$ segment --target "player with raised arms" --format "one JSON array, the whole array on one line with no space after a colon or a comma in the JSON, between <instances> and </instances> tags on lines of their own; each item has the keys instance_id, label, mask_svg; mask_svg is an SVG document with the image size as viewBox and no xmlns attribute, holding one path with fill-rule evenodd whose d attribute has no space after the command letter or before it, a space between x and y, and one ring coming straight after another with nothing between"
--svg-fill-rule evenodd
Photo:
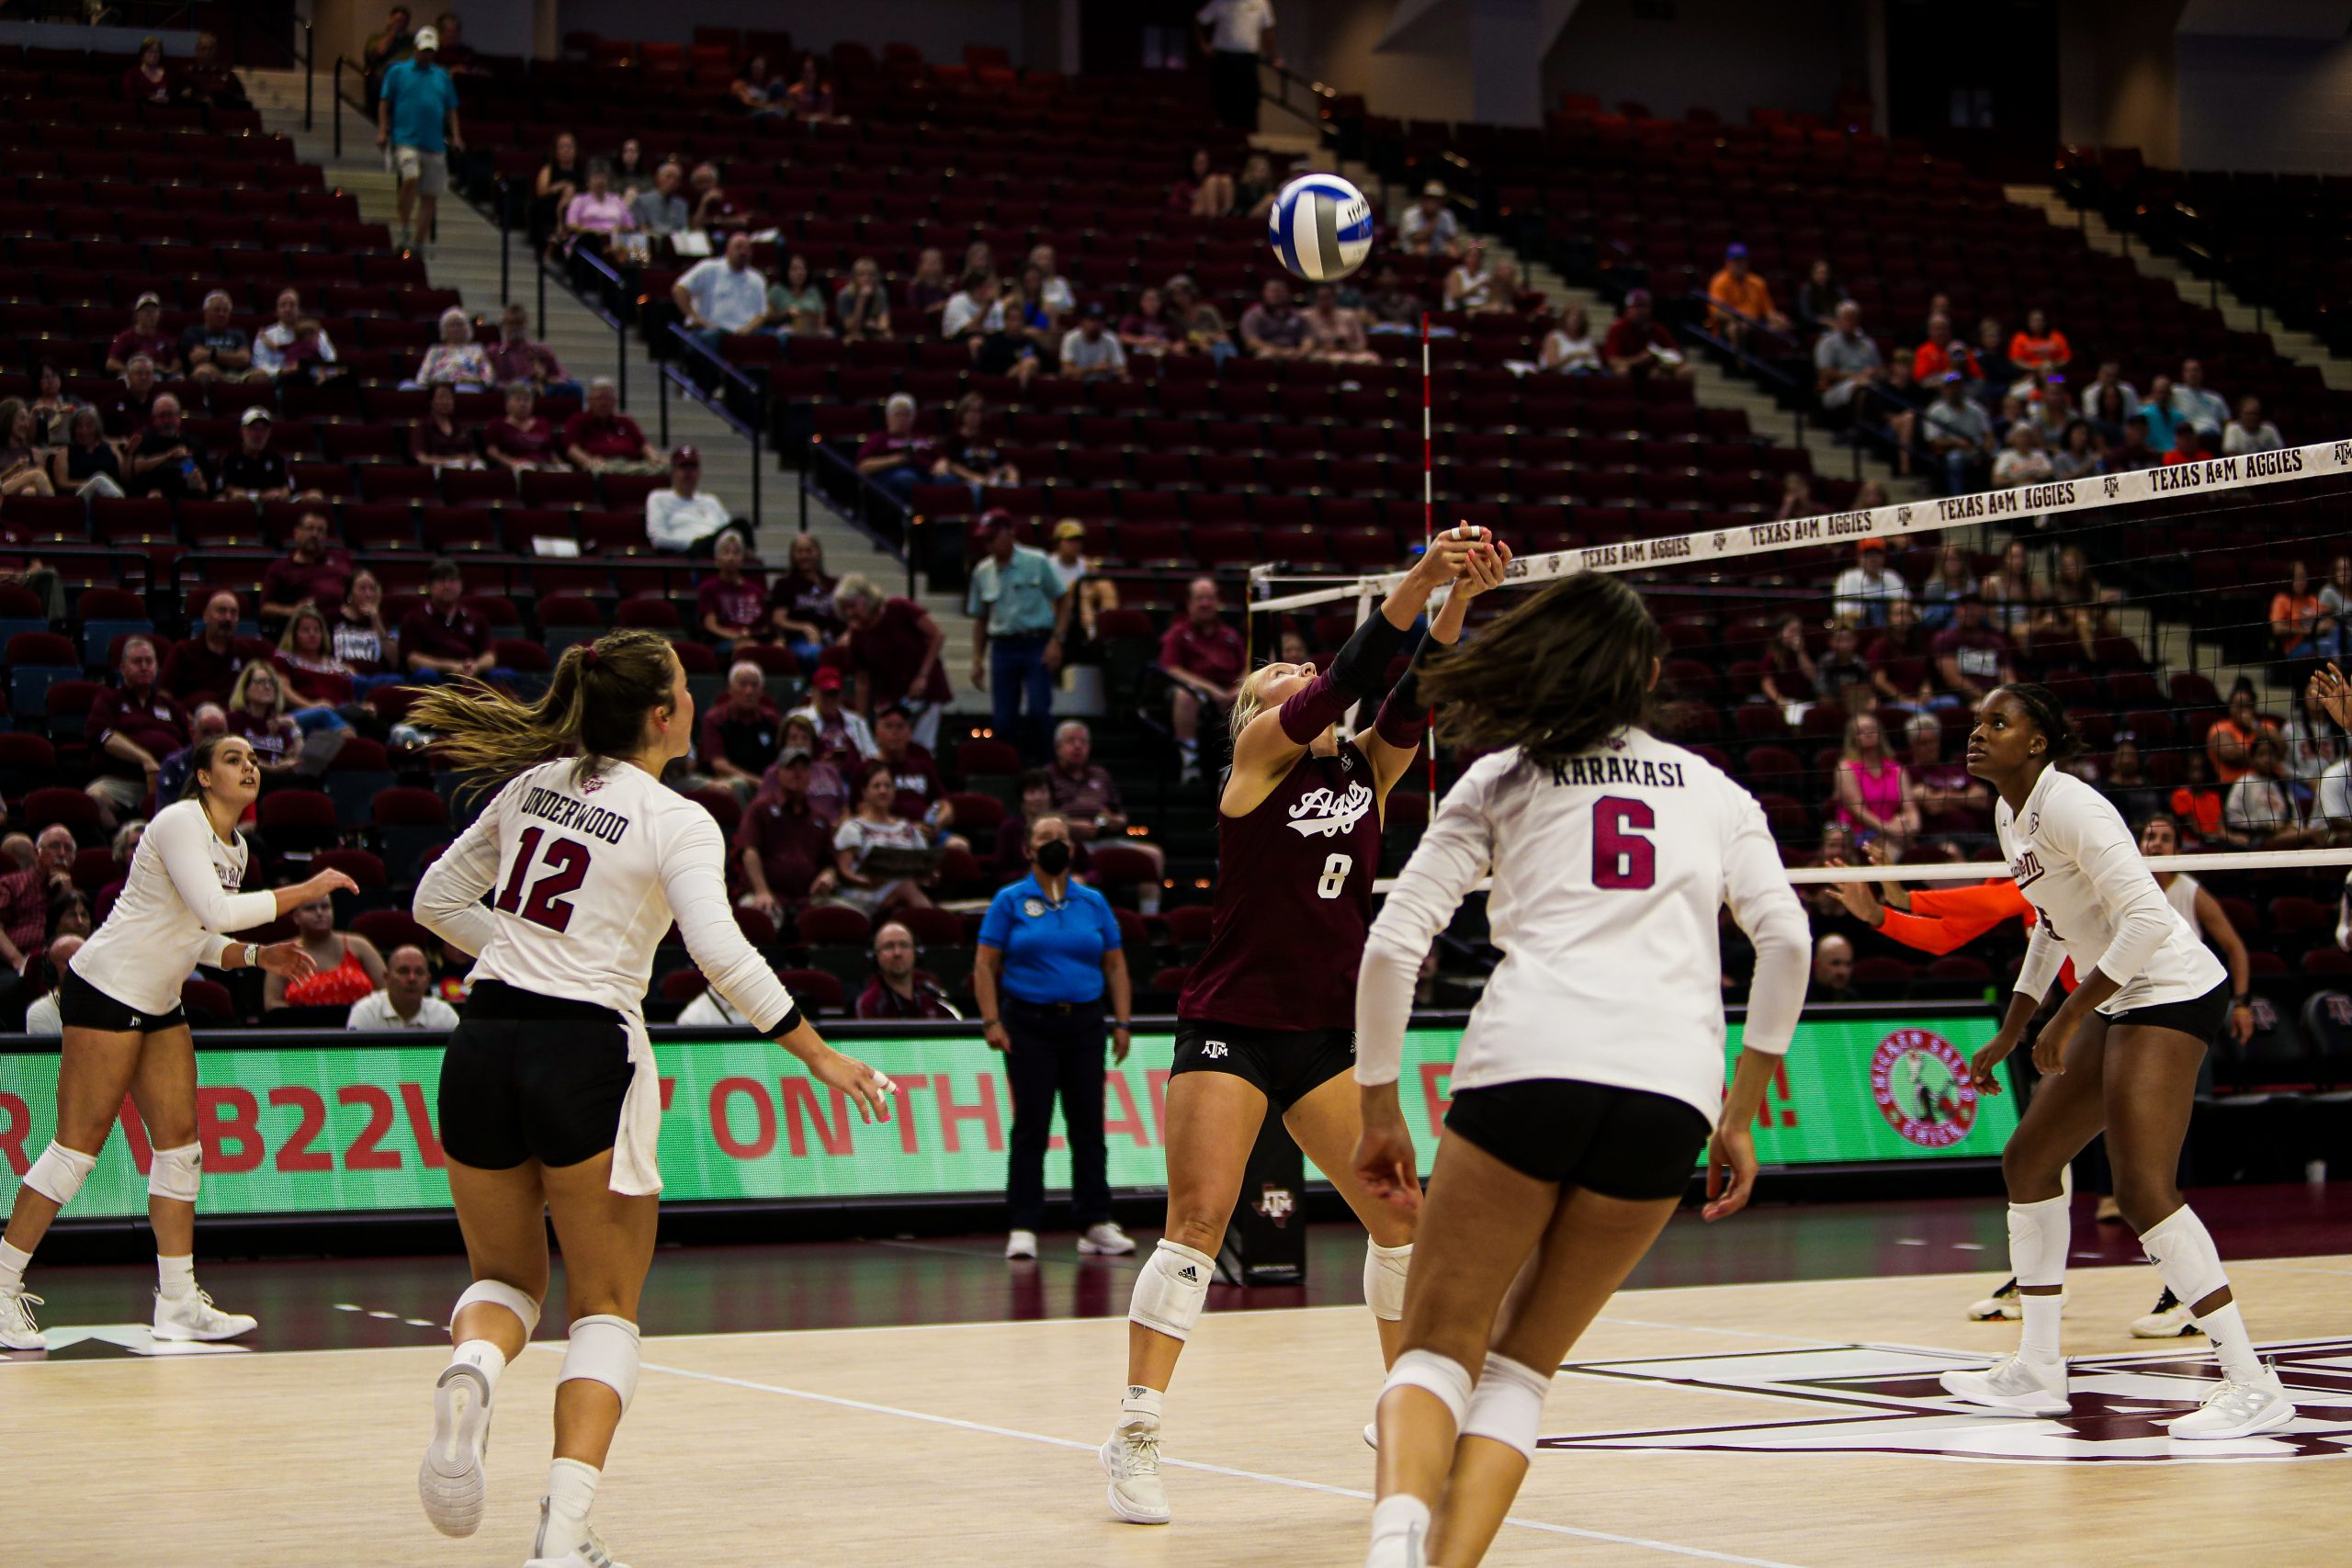
<instances>
[{"instance_id":1,"label":"player with raised arms","mask_svg":"<svg viewBox=\"0 0 2352 1568\"><path fill-rule=\"evenodd\" d=\"M152 1146L148 1212L156 1241L158 1273L152 1332L159 1341L214 1341L235 1337L257 1326L254 1317L220 1312L194 1280L192 1248L202 1156L197 1129L198 1066L179 990L196 964L226 969L256 967L294 979L310 975L315 966L298 942L252 944L220 934L266 925L302 904L356 886L342 872L322 871L301 883L270 891L240 892L249 852L234 828L259 794L260 772L251 746L241 737L219 736L197 746L182 798L159 811L141 840L121 893L102 926L73 954L60 985L61 1043L56 1135L25 1173L0 1247L0 1348L43 1349L23 1278L31 1252L92 1173L127 1093L136 1107Z\"/></svg>"},{"instance_id":2,"label":"player with raised arms","mask_svg":"<svg viewBox=\"0 0 2352 1568\"><path fill-rule=\"evenodd\" d=\"M1454 786L1389 894L1365 949L1356 1003L1362 1137L1351 1163L1356 1179L1397 1213L1419 1212L1417 1255L1405 1294L1402 1344L1378 1402L1378 1495L1368 1565L1464 1568L1480 1561L1525 1476L1553 1371L1667 1224L1712 1136L1706 1218L1724 1218L1747 1204L1758 1166L1751 1132L1774 1069L1792 1043L1808 976L1808 926L1757 800L1710 763L1641 728L1666 643L1637 593L1613 576L1583 572L1549 584L1458 652L1434 660L1420 683L1451 742L1487 750ZM1419 956L1491 868L1490 940L1505 954L1468 1021L1453 1066L1444 1138L1424 1201L1397 1084ZM1718 918L1725 905L1755 945L1756 960L1740 1058L1726 1097Z\"/></svg>"},{"instance_id":3,"label":"player with raised arms","mask_svg":"<svg viewBox=\"0 0 2352 1568\"><path fill-rule=\"evenodd\" d=\"M1130 1300L1127 1371L1118 1425L1101 1449L1113 1513L1128 1523L1164 1524L1170 1517L1158 1459L1163 1396L1201 1311L1250 1155L1271 1105L1310 1160L1329 1178L1370 1232L1363 1284L1386 1357L1391 1356L1412 1243L1411 1216L1379 1205L1355 1180L1348 1164L1360 1128L1345 1077L1353 1058L1353 987L1371 909L1386 795L1417 755L1426 723L1412 666L1391 690L1372 727L1343 739L1336 727L1350 708L1381 682L1437 589L1453 583L1453 592L1431 620L1423 648L1457 640L1472 597L1502 582L1510 551L1472 525L1441 533L1322 672L1309 663L1268 663L1243 679L1230 718L1235 757L1220 788L1218 869L1210 941L1183 989L1165 1111L1169 1192L1164 1236L1144 1262Z\"/></svg>"},{"instance_id":4,"label":"player with raised arms","mask_svg":"<svg viewBox=\"0 0 2352 1568\"><path fill-rule=\"evenodd\" d=\"M543 697L529 705L485 686L445 686L425 694L410 711L455 763L503 784L483 813L427 871L414 897L416 918L477 961L464 1019L447 1044L437 1102L449 1181L473 1279L452 1313L453 1356L435 1383L434 1432L419 1471L419 1493L429 1520L447 1535L471 1534L486 1502L482 1456L500 1375L528 1342L548 1285L548 1215L565 1255L569 1341L554 1393L554 1454L531 1568L616 1568L588 1522L602 1467L639 1378L638 1303L656 1238L661 1091L641 1010L656 948L673 922L716 991L868 1120L888 1117L888 1079L822 1041L735 923L725 886L725 838L707 810L660 783L662 768L692 750L695 713L683 668L665 638L646 630L621 630L565 652Z\"/></svg>"},{"instance_id":5,"label":"player with raised arms","mask_svg":"<svg viewBox=\"0 0 2352 1568\"><path fill-rule=\"evenodd\" d=\"M2175 1439L2230 1439L2275 1428L2295 1416L2277 1375L2256 1357L2212 1239L2175 1183L2202 1056L2231 1010L2227 974L2149 873L2120 813L2093 787L2060 769L2082 746L2057 697L2041 684L2008 683L1984 700L1967 746L1966 767L1997 791L1994 825L2015 882L2039 916L2004 1023L1971 1064L1979 1092L2000 1093L1997 1066L2017 1046L2065 959L2081 981L2035 1040L2032 1059L2044 1076L2003 1155L2012 1263L2024 1319L2020 1350L1984 1371L1947 1372L1940 1380L1947 1392L1978 1405L2018 1416L2064 1416L2071 1408L2059 1326L2070 1225L2061 1177L2067 1163L2103 1130L2119 1204L2167 1287L2212 1341L2224 1376L2198 1410L2170 1424ZM2094 1013L2105 1018L2104 1031L2083 1028Z\"/></svg>"}]
</instances>

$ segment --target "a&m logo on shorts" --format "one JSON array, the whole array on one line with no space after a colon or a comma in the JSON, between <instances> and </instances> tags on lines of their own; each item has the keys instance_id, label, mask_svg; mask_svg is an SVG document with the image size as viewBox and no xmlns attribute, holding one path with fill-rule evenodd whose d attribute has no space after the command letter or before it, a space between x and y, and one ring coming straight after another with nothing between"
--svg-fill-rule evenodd
<instances>
[{"instance_id":1,"label":"a&m logo on shorts","mask_svg":"<svg viewBox=\"0 0 2352 1568\"><path fill-rule=\"evenodd\" d=\"M1871 1061L1870 1078L1873 1098L1887 1122L1906 1140L1925 1148L1942 1150L1967 1138L1979 1105L1967 1060L1948 1041L1928 1030L1902 1029L1888 1035L1879 1045Z\"/></svg>"}]
</instances>

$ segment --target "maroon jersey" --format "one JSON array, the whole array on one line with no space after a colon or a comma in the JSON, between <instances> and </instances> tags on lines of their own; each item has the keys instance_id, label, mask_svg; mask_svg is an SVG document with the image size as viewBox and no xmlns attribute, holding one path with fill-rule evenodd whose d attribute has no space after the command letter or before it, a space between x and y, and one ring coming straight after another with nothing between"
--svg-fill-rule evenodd
<instances>
[{"instance_id":1,"label":"maroon jersey","mask_svg":"<svg viewBox=\"0 0 2352 1568\"><path fill-rule=\"evenodd\" d=\"M1262 804L1244 817L1218 816L1219 858L1211 939L1200 961L1193 967L1177 1010L1182 1020L1291 1031L1354 1028L1356 977L1370 922L1382 835L1372 763L1351 739L1333 757L1302 756Z\"/></svg>"}]
</instances>

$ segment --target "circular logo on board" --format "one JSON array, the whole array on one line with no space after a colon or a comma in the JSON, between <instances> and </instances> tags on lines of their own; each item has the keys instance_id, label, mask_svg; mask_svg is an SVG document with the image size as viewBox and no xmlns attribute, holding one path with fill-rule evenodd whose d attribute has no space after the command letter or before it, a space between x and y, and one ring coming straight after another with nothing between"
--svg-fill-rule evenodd
<instances>
[{"instance_id":1,"label":"circular logo on board","mask_svg":"<svg viewBox=\"0 0 2352 1568\"><path fill-rule=\"evenodd\" d=\"M1887 1122L1906 1140L1925 1148L1943 1149L1964 1140L1973 1127L1979 1103L1966 1058L1943 1037L1925 1030L1906 1029L1893 1032L1880 1043L1870 1064L1872 1096Z\"/></svg>"}]
</instances>

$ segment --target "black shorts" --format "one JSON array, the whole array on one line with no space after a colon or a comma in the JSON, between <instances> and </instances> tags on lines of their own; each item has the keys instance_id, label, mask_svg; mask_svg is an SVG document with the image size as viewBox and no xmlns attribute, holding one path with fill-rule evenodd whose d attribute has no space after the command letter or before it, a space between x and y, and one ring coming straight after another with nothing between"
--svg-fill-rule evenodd
<instances>
[{"instance_id":1,"label":"black shorts","mask_svg":"<svg viewBox=\"0 0 2352 1568\"><path fill-rule=\"evenodd\" d=\"M184 1005L176 1000L168 1013L158 1015L139 1012L90 983L69 964L58 988L61 1023L64 1027L119 1032L158 1032L187 1025Z\"/></svg>"},{"instance_id":2,"label":"black shorts","mask_svg":"<svg viewBox=\"0 0 2352 1568\"><path fill-rule=\"evenodd\" d=\"M1221 1072L1240 1077L1258 1088L1280 1113L1333 1077L1352 1071L1355 1058L1354 1032L1349 1028L1295 1031L1269 1030L1197 1021L1178 1021L1170 1076L1195 1071Z\"/></svg>"},{"instance_id":3,"label":"black shorts","mask_svg":"<svg viewBox=\"0 0 2352 1568\"><path fill-rule=\"evenodd\" d=\"M2218 1039L2230 1011L2231 992L2226 979L2200 997L2186 1000L2141 1007L2108 1016L2109 1027L2160 1028L2183 1032L2209 1044Z\"/></svg>"},{"instance_id":4,"label":"black shorts","mask_svg":"<svg viewBox=\"0 0 2352 1568\"><path fill-rule=\"evenodd\" d=\"M1646 1091L1576 1080L1530 1079L1454 1091L1445 1121L1446 1129L1533 1179L1588 1190L1608 1197L1635 1201L1680 1197L1690 1185L1713 1126L1695 1108L1679 1100Z\"/></svg>"},{"instance_id":5,"label":"black shorts","mask_svg":"<svg viewBox=\"0 0 2352 1568\"><path fill-rule=\"evenodd\" d=\"M450 1159L481 1169L509 1169L535 1158L547 1167L568 1168L615 1146L624 1100L634 1078L624 1024L616 1012L594 1004L545 997L486 979L474 987L460 1023L447 1043L438 1094L442 1144Z\"/></svg>"}]
</instances>

